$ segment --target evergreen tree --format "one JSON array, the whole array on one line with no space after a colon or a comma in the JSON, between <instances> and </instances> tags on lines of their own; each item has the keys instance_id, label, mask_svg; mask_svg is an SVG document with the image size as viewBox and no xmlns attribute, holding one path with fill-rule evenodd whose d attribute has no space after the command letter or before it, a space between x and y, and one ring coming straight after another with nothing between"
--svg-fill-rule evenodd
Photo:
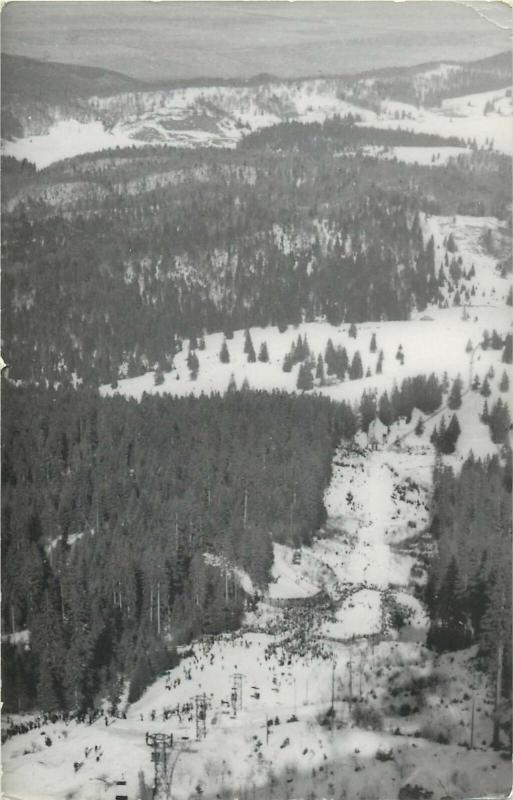
<instances>
[{"instance_id":1,"label":"evergreen tree","mask_svg":"<svg viewBox=\"0 0 513 800\"><path fill-rule=\"evenodd\" d=\"M250 334L249 330L246 331L246 336L244 348L244 352L246 353L248 363L256 363L256 355L253 344Z\"/></svg>"},{"instance_id":2,"label":"evergreen tree","mask_svg":"<svg viewBox=\"0 0 513 800\"><path fill-rule=\"evenodd\" d=\"M154 375L154 385L157 386L162 385L164 382L164 376L162 368L159 363L156 369Z\"/></svg>"},{"instance_id":3,"label":"evergreen tree","mask_svg":"<svg viewBox=\"0 0 513 800\"><path fill-rule=\"evenodd\" d=\"M446 245L446 249L451 253L457 252L458 249L452 232L451 232L447 240Z\"/></svg>"},{"instance_id":4,"label":"evergreen tree","mask_svg":"<svg viewBox=\"0 0 513 800\"><path fill-rule=\"evenodd\" d=\"M487 377L485 377L480 390L480 394L484 397L489 397L491 393L491 390L489 382Z\"/></svg>"},{"instance_id":5,"label":"evergreen tree","mask_svg":"<svg viewBox=\"0 0 513 800\"><path fill-rule=\"evenodd\" d=\"M501 392L505 392L509 391L509 378L506 371L504 369L499 386L499 389Z\"/></svg>"},{"instance_id":6,"label":"evergreen tree","mask_svg":"<svg viewBox=\"0 0 513 800\"><path fill-rule=\"evenodd\" d=\"M376 334L373 331L371 338L370 347L370 352L374 354L377 350Z\"/></svg>"},{"instance_id":7,"label":"evergreen tree","mask_svg":"<svg viewBox=\"0 0 513 800\"><path fill-rule=\"evenodd\" d=\"M323 357L320 353L317 360L316 372L315 376L321 386L324 386L325 382L324 363Z\"/></svg>"},{"instance_id":8,"label":"evergreen tree","mask_svg":"<svg viewBox=\"0 0 513 800\"><path fill-rule=\"evenodd\" d=\"M294 365L294 359L291 353L290 352L285 355L283 362L282 368L284 372L291 372L292 368Z\"/></svg>"},{"instance_id":9,"label":"evergreen tree","mask_svg":"<svg viewBox=\"0 0 513 800\"><path fill-rule=\"evenodd\" d=\"M303 392L313 389L313 379L311 371L309 367L306 363L301 363L299 369L296 387Z\"/></svg>"},{"instance_id":10,"label":"evergreen tree","mask_svg":"<svg viewBox=\"0 0 513 800\"><path fill-rule=\"evenodd\" d=\"M446 440L444 444L444 452L449 454L454 452L457 440L461 432L460 426L456 415L454 414L452 417L447 429L446 436Z\"/></svg>"},{"instance_id":11,"label":"evergreen tree","mask_svg":"<svg viewBox=\"0 0 513 800\"><path fill-rule=\"evenodd\" d=\"M332 341L330 337L327 343L324 358L326 366L326 370L328 375L332 375L336 374L336 366L335 349Z\"/></svg>"},{"instance_id":12,"label":"evergreen tree","mask_svg":"<svg viewBox=\"0 0 513 800\"><path fill-rule=\"evenodd\" d=\"M382 374L382 367L384 359L384 355L383 350L380 350L376 367L376 374Z\"/></svg>"},{"instance_id":13,"label":"evergreen tree","mask_svg":"<svg viewBox=\"0 0 513 800\"><path fill-rule=\"evenodd\" d=\"M454 381L448 398L448 406L451 410L455 410L461 407L462 401L462 392L463 384L460 376L458 375Z\"/></svg>"},{"instance_id":14,"label":"evergreen tree","mask_svg":"<svg viewBox=\"0 0 513 800\"><path fill-rule=\"evenodd\" d=\"M220 353L219 354L219 358L222 363L229 363L230 359L226 338L224 338L223 341Z\"/></svg>"},{"instance_id":15,"label":"evergreen tree","mask_svg":"<svg viewBox=\"0 0 513 800\"><path fill-rule=\"evenodd\" d=\"M492 441L497 444L504 444L508 439L509 432L511 427L511 421L507 403L503 403L500 397L491 409L488 420L490 431Z\"/></svg>"},{"instance_id":16,"label":"evergreen tree","mask_svg":"<svg viewBox=\"0 0 513 800\"><path fill-rule=\"evenodd\" d=\"M481 421L485 424L488 424L490 419L488 404L487 400L485 398L483 405L482 411L480 417Z\"/></svg>"},{"instance_id":17,"label":"evergreen tree","mask_svg":"<svg viewBox=\"0 0 513 800\"><path fill-rule=\"evenodd\" d=\"M471 387L473 392L474 391L479 391L480 387L480 380L478 375L476 374L473 379Z\"/></svg>"},{"instance_id":18,"label":"evergreen tree","mask_svg":"<svg viewBox=\"0 0 513 800\"><path fill-rule=\"evenodd\" d=\"M227 392L232 393L237 391L237 388L235 378L233 373L231 373L229 382L227 388Z\"/></svg>"},{"instance_id":19,"label":"evergreen tree","mask_svg":"<svg viewBox=\"0 0 513 800\"><path fill-rule=\"evenodd\" d=\"M259 350L258 359L260 362L264 363L268 363L269 361L269 357L268 348L266 342L264 341L261 345Z\"/></svg>"},{"instance_id":20,"label":"evergreen tree","mask_svg":"<svg viewBox=\"0 0 513 800\"><path fill-rule=\"evenodd\" d=\"M497 350L501 350L503 347L504 342L498 334L495 328L492 332L491 340L490 344L492 349Z\"/></svg>"},{"instance_id":21,"label":"evergreen tree","mask_svg":"<svg viewBox=\"0 0 513 800\"><path fill-rule=\"evenodd\" d=\"M188 356L187 364L190 371L190 376L192 380L196 380L199 370L199 359L196 353L194 352Z\"/></svg>"},{"instance_id":22,"label":"evergreen tree","mask_svg":"<svg viewBox=\"0 0 513 800\"><path fill-rule=\"evenodd\" d=\"M416 425L414 430L415 434L419 437L423 435L425 429L424 420L421 414L419 417Z\"/></svg>"},{"instance_id":23,"label":"evergreen tree","mask_svg":"<svg viewBox=\"0 0 513 800\"><path fill-rule=\"evenodd\" d=\"M502 357L502 362L508 364L512 364L513 356L513 338L512 334L507 334L505 340L503 352Z\"/></svg>"},{"instance_id":24,"label":"evergreen tree","mask_svg":"<svg viewBox=\"0 0 513 800\"><path fill-rule=\"evenodd\" d=\"M379 402L378 409L379 417L382 423L388 427L392 424L394 420L393 415L393 410L392 405L388 396L386 390L383 395L381 395Z\"/></svg>"},{"instance_id":25,"label":"evergreen tree","mask_svg":"<svg viewBox=\"0 0 513 800\"><path fill-rule=\"evenodd\" d=\"M466 353L471 353L473 349L473 346L471 341L470 338L467 342L465 350Z\"/></svg>"},{"instance_id":26,"label":"evergreen tree","mask_svg":"<svg viewBox=\"0 0 513 800\"><path fill-rule=\"evenodd\" d=\"M351 380L359 379L363 377L363 367L359 351L356 351L353 357L349 373Z\"/></svg>"},{"instance_id":27,"label":"evergreen tree","mask_svg":"<svg viewBox=\"0 0 513 800\"><path fill-rule=\"evenodd\" d=\"M357 329L356 324L352 323L349 328L348 335L351 338L357 338Z\"/></svg>"},{"instance_id":28,"label":"evergreen tree","mask_svg":"<svg viewBox=\"0 0 513 800\"><path fill-rule=\"evenodd\" d=\"M367 434L370 423L375 419L377 411L375 398L372 392L363 391L359 409L360 415L360 425L362 430Z\"/></svg>"},{"instance_id":29,"label":"evergreen tree","mask_svg":"<svg viewBox=\"0 0 513 800\"><path fill-rule=\"evenodd\" d=\"M481 343L481 347L483 350L487 350L490 346L491 342L490 337L488 330L484 329L486 330L483 333L483 338Z\"/></svg>"}]
</instances>

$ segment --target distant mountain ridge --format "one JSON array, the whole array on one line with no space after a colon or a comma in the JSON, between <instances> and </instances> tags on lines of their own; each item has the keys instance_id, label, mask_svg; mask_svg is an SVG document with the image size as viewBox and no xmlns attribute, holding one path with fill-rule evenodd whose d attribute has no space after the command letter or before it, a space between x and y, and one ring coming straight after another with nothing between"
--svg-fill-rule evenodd
<instances>
[{"instance_id":1,"label":"distant mountain ridge","mask_svg":"<svg viewBox=\"0 0 513 800\"><path fill-rule=\"evenodd\" d=\"M3 151L18 158L26 157L41 166L83 152L150 143L192 147L205 146L232 146L250 132L288 121L321 122L328 117L352 115L366 124L374 124L378 117L397 114L388 107L398 103L410 105L410 111L401 108L397 113L404 115L419 107L439 109L445 100L455 97L504 89L511 85L512 70L508 52L473 62L436 62L394 69L381 69L361 74L283 79L264 73L242 80L208 78L204 79L149 82L133 79L120 73L102 69L61 64L2 54L2 140L19 141L47 135L58 126L56 140L45 144L43 157L8 146ZM70 143L79 139L81 143L70 149ZM56 155L47 156L50 148Z\"/></svg>"}]
</instances>

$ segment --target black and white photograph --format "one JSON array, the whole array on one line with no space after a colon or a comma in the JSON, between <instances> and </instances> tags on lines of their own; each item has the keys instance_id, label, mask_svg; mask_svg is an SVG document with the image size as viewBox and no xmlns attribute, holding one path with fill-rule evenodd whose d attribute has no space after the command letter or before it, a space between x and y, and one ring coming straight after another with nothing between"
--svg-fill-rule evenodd
<instances>
[{"instance_id":1,"label":"black and white photograph","mask_svg":"<svg viewBox=\"0 0 513 800\"><path fill-rule=\"evenodd\" d=\"M512 489L513 271L512 266L513 10L506 2L352 0L14 1L3 4L1 16L1 781L4 800L507 800L512 788Z\"/></svg>"}]
</instances>

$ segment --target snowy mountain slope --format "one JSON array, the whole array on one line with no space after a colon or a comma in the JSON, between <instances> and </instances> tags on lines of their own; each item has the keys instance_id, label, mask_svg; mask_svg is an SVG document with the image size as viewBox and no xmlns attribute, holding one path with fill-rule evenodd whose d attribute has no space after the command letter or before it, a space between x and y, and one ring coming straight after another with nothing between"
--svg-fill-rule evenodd
<instances>
[{"instance_id":1,"label":"snowy mountain slope","mask_svg":"<svg viewBox=\"0 0 513 800\"><path fill-rule=\"evenodd\" d=\"M252 328L250 332L256 353L265 341L269 351L269 363L248 363L244 350L244 331L237 331L228 343L230 363L221 363L219 357L223 336L220 332L205 336L205 350L197 352L200 365L197 377L193 380L187 367L188 341L174 359L174 369L164 375L164 382L156 387L153 372L134 378L120 380L116 389L104 385L100 391L106 395L118 392L126 396L140 398L144 392L168 393L179 396L226 391L232 377L239 389L246 379L252 389L295 391L299 368L296 364L288 374L282 370L283 360L300 334L307 337L311 353L324 355L328 340L345 347L350 361L358 350L362 358L364 375L370 370L370 375L357 380L340 382L328 378L325 385L315 385L314 391L337 400L359 402L363 390L390 391L394 382L400 383L404 378L433 372L441 378L445 371L452 381L459 373L467 387L476 372L481 379L493 364L499 373L501 355L490 351L465 352L469 340L473 349L481 342L484 331L496 329L503 338L511 328L511 313L506 301L511 282L509 274L500 269L500 264L507 261L511 246L510 232L505 224L492 217L478 217L421 215L425 242L433 235L435 250L435 270L442 270L446 280L440 291L450 305L458 292L460 305L444 308L429 308L423 312L414 314L412 320L364 323L357 326L357 338L350 338L348 324L336 327L324 322L303 323L280 333L276 327ZM375 374L379 350L384 354L382 374ZM376 353L369 352L373 332L377 341ZM400 344L405 356L402 365L396 357ZM286 251L293 244L282 236L282 245ZM458 272L451 271L452 260L459 261ZM319 230L322 247L322 225Z\"/></svg>"},{"instance_id":2,"label":"snowy mountain slope","mask_svg":"<svg viewBox=\"0 0 513 800\"><path fill-rule=\"evenodd\" d=\"M332 117L354 115L362 125L458 137L465 141L474 140L480 148L492 144L500 152L513 154L513 138L511 132L511 94L505 89L443 101L440 106L429 108L393 100L386 94L369 104L362 89L369 82L359 81L350 92L344 79L324 78L293 81L271 81L260 84L239 86L199 86L119 93L108 96L92 96L82 101L79 114L72 108L53 106L47 109L48 124L34 123L31 115L25 115L22 134L3 141L3 152L20 159L27 158L41 168L61 159L84 153L118 147L164 144L184 147L212 146L232 147L246 134L284 121L321 122ZM429 69L425 74L425 83L433 79Z\"/></svg>"}]
</instances>

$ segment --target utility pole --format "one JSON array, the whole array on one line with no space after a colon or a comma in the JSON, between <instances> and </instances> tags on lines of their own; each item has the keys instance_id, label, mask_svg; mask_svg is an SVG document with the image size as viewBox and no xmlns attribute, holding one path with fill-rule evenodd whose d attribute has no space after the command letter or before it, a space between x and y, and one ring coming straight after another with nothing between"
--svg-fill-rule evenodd
<instances>
[{"instance_id":1,"label":"utility pole","mask_svg":"<svg viewBox=\"0 0 513 800\"><path fill-rule=\"evenodd\" d=\"M331 733L333 733L335 713L335 709L334 705L335 699L335 675L336 661L337 660L333 659L332 668L331 693Z\"/></svg>"},{"instance_id":2,"label":"utility pole","mask_svg":"<svg viewBox=\"0 0 513 800\"><path fill-rule=\"evenodd\" d=\"M196 738L198 741L206 737L206 722L207 702L206 693L194 696L195 710L196 732Z\"/></svg>"},{"instance_id":3,"label":"utility pole","mask_svg":"<svg viewBox=\"0 0 513 800\"><path fill-rule=\"evenodd\" d=\"M246 486L244 493L244 501L243 522L243 528L245 529L247 524L247 520L248 500L248 493L247 488Z\"/></svg>"},{"instance_id":4,"label":"utility pole","mask_svg":"<svg viewBox=\"0 0 513 800\"><path fill-rule=\"evenodd\" d=\"M242 710L243 704L242 689L243 685L243 681L244 675L240 673L235 673L231 676L233 681L231 692L231 700L233 713L236 718L237 714L237 710Z\"/></svg>"},{"instance_id":5,"label":"utility pole","mask_svg":"<svg viewBox=\"0 0 513 800\"><path fill-rule=\"evenodd\" d=\"M158 582L157 585L157 632L159 636L161 631L160 616L160 582Z\"/></svg>"},{"instance_id":6,"label":"utility pole","mask_svg":"<svg viewBox=\"0 0 513 800\"><path fill-rule=\"evenodd\" d=\"M350 652L350 658L348 663L349 671L349 709L351 715L352 707L353 688L352 681L352 656Z\"/></svg>"},{"instance_id":7,"label":"utility pole","mask_svg":"<svg viewBox=\"0 0 513 800\"><path fill-rule=\"evenodd\" d=\"M471 715L471 719L470 738L469 749L472 750L474 742L474 733L475 711L475 693L473 693L472 700Z\"/></svg>"}]
</instances>

